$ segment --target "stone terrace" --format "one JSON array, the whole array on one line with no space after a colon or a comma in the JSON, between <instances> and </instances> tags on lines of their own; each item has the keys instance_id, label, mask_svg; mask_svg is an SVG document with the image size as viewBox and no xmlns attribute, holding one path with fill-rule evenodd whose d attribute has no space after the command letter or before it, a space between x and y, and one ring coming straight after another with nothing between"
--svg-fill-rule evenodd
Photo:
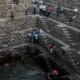
<instances>
[{"instance_id":1,"label":"stone terrace","mask_svg":"<svg viewBox=\"0 0 80 80\"><path fill-rule=\"evenodd\" d=\"M31 0L27 1L28 0L23 1L23 0L20 1L19 5L14 4L13 8L12 6L11 8L12 3L11 0L3 0L5 1L0 1L0 5L1 3L0 8L0 18L5 18L10 17L10 14L12 10L14 13L15 18L16 16L20 16L25 15L25 4L28 9L29 7L29 13L27 14L31 14L31 10L32 6Z\"/></svg>"},{"instance_id":2,"label":"stone terrace","mask_svg":"<svg viewBox=\"0 0 80 80\"><path fill-rule=\"evenodd\" d=\"M0 21L0 25L1 23L0 28L0 42L1 46L0 44L0 49L9 48L12 46L14 46L22 44L27 43L27 32L30 31L30 28L34 28L32 29L36 28L36 17L32 16L29 16L25 17L21 17L14 20L16 21L10 22L9 18L7 21L3 20L5 21Z\"/></svg>"}]
</instances>

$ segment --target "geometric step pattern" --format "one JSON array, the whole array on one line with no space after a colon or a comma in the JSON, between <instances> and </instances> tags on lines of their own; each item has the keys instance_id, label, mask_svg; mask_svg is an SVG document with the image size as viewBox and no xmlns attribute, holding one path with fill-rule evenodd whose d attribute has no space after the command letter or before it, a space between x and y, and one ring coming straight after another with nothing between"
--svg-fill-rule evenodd
<instances>
[{"instance_id":1,"label":"geometric step pattern","mask_svg":"<svg viewBox=\"0 0 80 80\"><path fill-rule=\"evenodd\" d=\"M60 27L63 32L68 40L70 45L72 46L76 46L78 44L74 42L72 37L66 27L62 25L57 26ZM62 26L62 27L61 28L61 26Z\"/></svg>"}]
</instances>

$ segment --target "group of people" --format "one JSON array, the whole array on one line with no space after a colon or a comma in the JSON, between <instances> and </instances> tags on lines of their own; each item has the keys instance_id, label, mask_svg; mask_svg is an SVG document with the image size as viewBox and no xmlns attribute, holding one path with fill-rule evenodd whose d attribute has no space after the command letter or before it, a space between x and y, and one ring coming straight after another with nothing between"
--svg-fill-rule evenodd
<instances>
[{"instance_id":1,"label":"group of people","mask_svg":"<svg viewBox=\"0 0 80 80\"><path fill-rule=\"evenodd\" d=\"M12 0L12 2L16 2L14 3L19 4L20 0Z\"/></svg>"},{"instance_id":2,"label":"group of people","mask_svg":"<svg viewBox=\"0 0 80 80\"><path fill-rule=\"evenodd\" d=\"M63 13L64 9L64 8L59 5L58 5L56 9L56 16L59 17L59 15Z\"/></svg>"},{"instance_id":3,"label":"group of people","mask_svg":"<svg viewBox=\"0 0 80 80\"><path fill-rule=\"evenodd\" d=\"M36 44L40 43L39 42L39 33L35 30L34 29L31 33L29 30L28 35L28 42L32 42Z\"/></svg>"},{"instance_id":4,"label":"group of people","mask_svg":"<svg viewBox=\"0 0 80 80\"><path fill-rule=\"evenodd\" d=\"M52 46L50 43L46 43L46 49L49 54L51 54L56 57L57 51L56 46L53 44Z\"/></svg>"},{"instance_id":5,"label":"group of people","mask_svg":"<svg viewBox=\"0 0 80 80\"><path fill-rule=\"evenodd\" d=\"M45 3L39 3L39 5L36 1L33 6L33 13L34 15L38 13L41 15L49 17L50 14L52 10L52 6L50 5L47 6Z\"/></svg>"},{"instance_id":6,"label":"group of people","mask_svg":"<svg viewBox=\"0 0 80 80\"><path fill-rule=\"evenodd\" d=\"M0 58L2 61L1 63L0 61L0 65L4 65L4 67L8 68L10 64L11 65L15 64L20 65L18 64L22 62L23 63L24 63L28 61L28 57L25 55L23 55L15 54L14 51L10 51L10 53L2 58L0 56Z\"/></svg>"},{"instance_id":7,"label":"group of people","mask_svg":"<svg viewBox=\"0 0 80 80\"><path fill-rule=\"evenodd\" d=\"M59 17L59 15L64 13L64 8L59 5L58 5L56 9L56 16ZM70 15L69 22L70 25L74 19L77 18L75 13L73 13L71 17Z\"/></svg>"}]
</instances>

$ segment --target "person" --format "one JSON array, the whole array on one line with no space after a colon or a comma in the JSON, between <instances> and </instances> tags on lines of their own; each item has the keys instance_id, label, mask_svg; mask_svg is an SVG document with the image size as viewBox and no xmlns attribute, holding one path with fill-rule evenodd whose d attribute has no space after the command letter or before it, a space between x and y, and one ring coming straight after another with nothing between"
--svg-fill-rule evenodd
<instances>
[{"instance_id":1,"label":"person","mask_svg":"<svg viewBox=\"0 0 80 80\"><path fill-rule=\"evenodd\" d=\"M30 32L28 32L28 42L31 42L32 40L32 33Z\"/></svg>"},{"instance_id":2,"label":"person","mask_svg":"<svg viewBox=\"0 0 80 80\"><path fill-rule=\"evenodd\" d=\"M25 14L27 17L28 11L28 9L25 5Z\"/></svg>"},{"instance_id":3,"label":"person","mask_svg":"<svg viewBox=\"0 0 80 80\"><path fill-rule=\"evenodd\" d=\"M54 47L50 46L50 51L49 51L51 55L53 52L53 48Z\"/></svg>"},{"instance_id":4,"label":"person","mask_svg":"<svg viewBox=\"0 0 80 80\"><path fill-rule=\"evenodd\" d=\"M56 70L52 70L49 74L48 72L48 77L49 79L53 79L57 78L59 74L57 70L55 69Z\"/></svg>"},{"instance_id":5,"label":"person","mask_svg":"<svg viewBox=\"0 0 80 80\"><path fill-rule=\"evenodd\" d=\"M10 15L11 19L11 22L15 21L14 20L14 14L15 13L11 12L11 17Z\"/></svg>"},{"instance_id":6,"label":"person","mask_svg":"<svg viewBox=\"0 0 80 80\"><path fill-rule=\"evenodd\" d=\"M14 0L11 2L16 2L14 3L19 4L20 0Z\"/></svg>"},{"instance_id":7,"label":"person","mask_svg":"<svg viewBox=\"0 0 80 80\"><path fill-rule=\"evenodd\" d=\"M72 16L71 18L70 16L69 23L70 24L71 24L74 18L75 20L76 17L75 12Z\"/></svg>"},{"instance_id":8,"label":"person","mask_svg":"<svg viewBox=\"0 0 80 80\"><path fill-rule=\"evenodd\" d=\"M53 70L52 73L52 75L54 75L58 76L58 71L57 70Z\"/></svg>"},{"instance_id":9,"label":"person","mask_svg":"<svg viewBox=\"0 0 80 80\"><path fill-rule=\"evenodd\" d=\"M58 17L60 13L60 6L58 4L56 11L56 16Z\"/></svg>"},{"instance_id":10,"label":"person","mask_svg":"<svg viewBox=\"0 0 80 80\"><path fill-rule=\"evenodd\" d=\"M14 51L10 51L10 63L13 64L14 64L15 60L15 56Z\"/></svg>"},{"instance_id":11,"label":"person","mask_svg":"<svg viewBox=\"0 0 80 80\"><path fill-rule=\"evenodd\" d=\"M39 35L37 31L34 36L35 42L37 45L39 42Z\"/></svg>"},{"instance_id":12,"label":"person","mask_svg":"<svg viewBox=\"0 0 80 80\"><path fill-rule=\"evenodd\" d=\"M63 19L64 12L64 8L62 7L60 7L60 12Z\"/></svg>"},{"instance_id":13,"label":"person","mask_svg":"<svg viewBox=\"0 0 80 80\"><path fill-rule=\"evenodd\" d=\"M53 48L52 55L56 57L57 53L56 46L54 44Z\"/></svg>"},{"instance_id":14,"label":"person","mask_svg":"<svg viewBox=\"0 0 80 80\"><path fill-rule=\"evenodd\" d=\"M76 18L76 14L74 13L72 17L72 19L75 19Z\"/></svg>"},{"instance_id":15,"label":"person","mask_svg":"<svg viewBox=\"0 0 80 80\"><path fill-rule=\"evenodd\" d=\"M47 16L48 18L50 14L52 9L52 6L49 5L47 11Z\"/></svg>"},{"instance_id":16,"label":"person","mask_svg":"<svg viewBox=\"0 0 80 80\"><path fill-rule=\"evenodd\" d=\"M48 43L46 43L46 49L49 54L50 47L50 44Z\"/></svg>"},{"instance_id":17,"label":"person","mask_svg":"<svg viewBox=\"0 0 80 80\"><path fill-rule=\"evenodd\" d=\"M5 63L4 66L5 68L9 68L9 63Z\"/></svg>"},{"instance_id":18,"label":"person","mask_svg":"<svg viewBox=\"0 0 80 80\"><path fill-rule=\"evenodd\" d=\"M33 43L35 43L35 38L36 30L33 30Z\"/></svg>"},{"instance_id":19,"label":"person","mask_svg":"<svg viewBox=\"0 0 80 80\"><path fill-rule=\"evenodd\" d=\"M43 5L42 11L44 12L42 13L45 17L46 15L47 7L45 3Z\"/></svg>"},{"instance_id":20,"label":"person","mask_svg":"<svg viewBox=\"0 0 80 80\"><path fill-rule=\"evenodd\" d=\"M60 7L61 15L63 13L64 9L63 7Z\"/></svg>"},{"instance_id":21,"label":"person","mask_svg":"<svg viewBox=\"0 0 80 80\"><path fill-rule=\"evenodd\" d=\"M37 13L37 5L38 4L34 3L33 8L33 14L36 15Z\"/></svg>"},{"instance_id":22,"label":"person","mask_svg":"<svg viewBox=\"0 0 80 80\"><path fill-rule=\"evenodd\" d=\"M39 8L39 12L41 16L43 12L43 4L40 4Z\"/></svg>"},{"instance_id":23,"label":"person","mask_svg":"<svg viewBox=\"0 0 80 80\"><path fill-rule=\"evenodd\" d=\"M72 21L72 17L70 17L69 19L69 23L70 25Z\"/></svg>"}]
</instances>

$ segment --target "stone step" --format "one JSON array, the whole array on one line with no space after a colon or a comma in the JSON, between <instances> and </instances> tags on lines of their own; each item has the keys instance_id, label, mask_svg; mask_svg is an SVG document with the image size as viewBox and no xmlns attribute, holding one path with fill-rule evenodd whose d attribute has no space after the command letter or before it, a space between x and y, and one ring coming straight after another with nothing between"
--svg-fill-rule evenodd
<instances>
[{"instance_id":1,"label":"stone step","mask_svg":"<svg viewBox=\"0 0 80 80\"><path fill-rule=\"evenodd\" d=\"M49 28L47 27L44 29L49 30Z\"/></svg>"},{"instance_id":2,"label":"stone step","mask_svg":"<svg viewBox=\"0 0 80 80\"><path fill-rule=\"evenodd\" d=\"M72 46L76 46L78 44L76 43L70 43Z\"/></svg>"},{"instance_id":3,"label":"stone step","mask_svg":"<svg viewBox=\"0 0 80 80\"><path fill-rule=\"evenodd\" d=\"M66 29L64 32L65 34L69 34L69 33Z\"/></svg>"},{"instance_id":4,"label":"stone step","mask_svg":"<svg viewBox=\"0 0 80 80\"><path fill-rule=\"evenodd\" d=\"M50 30L45 30L48 32L50 32Z\"/></svg>"},{"instance_id":5,"label":"stone step","mask_svg":"<svg viewBox=\"0 0 80 80\"><path fill-rule=\"evenodd\" d=\"M43 38L44 42L48 42L48 39L44 39Z\"/></svg>"},{"instance_id":6,"label":"stone step","mask_svg":"<svg viewBox=\"0 0 80 80\"><path fill-rule=\"evenodd\" d=\"M71 42L73 42L73 40L71 39L68 40Z\"/></svg>"},{"instance_id":7,"label":"stone step","mask_svg":"<svg viewBox=\"0 0 80 80\"><path fill-rule=\"evenodd\" d=\"M68 33L64 34L69 37L71 35Z\"/></svg>"},{"instance_id":8,"label":"stone step","mask_svg":"<svg viewBox=\"0 0 80 80\"><path fill-rule=\"evenodd\" d=\"M71 39L73 37L67 36L68 39Z\"/></svg>"},{"instance_id":9,"label":"stone step","mask_svg":"<svg viewBox=\"0 0 80 80\"><path fill-rule=\"evenodd\" d=\"M66 28L62 28L63 32L64 31L68 30Z\"/></svg>"}]
</instances>

